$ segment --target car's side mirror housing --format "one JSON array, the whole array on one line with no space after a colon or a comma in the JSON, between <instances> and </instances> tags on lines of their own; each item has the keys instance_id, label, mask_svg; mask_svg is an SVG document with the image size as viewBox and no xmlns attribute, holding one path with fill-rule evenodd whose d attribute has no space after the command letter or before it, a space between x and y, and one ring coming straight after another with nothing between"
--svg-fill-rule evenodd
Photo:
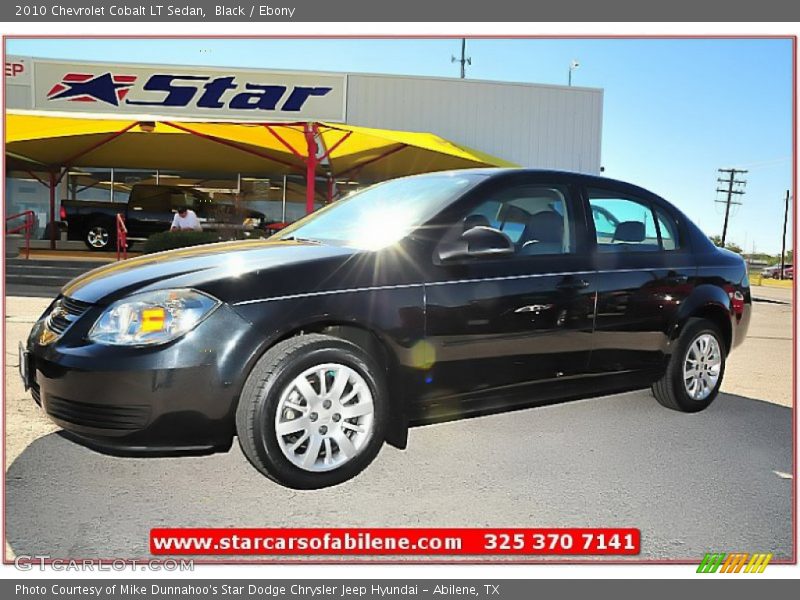
<instances>
[{"instance_id":1,"label":"car's side mirror housing","mask_svg":"<svg viewBox=\"0 0 800 600\"><path fill-rule=\"evenodd\" d=\"M472 258L495 257L514 254L516 248L508 235L495 228L483 226L476 226L463 233L457 240L440 244L437 253L439 260L443 262L466 258Z\"/></svg>"}]
</instances>

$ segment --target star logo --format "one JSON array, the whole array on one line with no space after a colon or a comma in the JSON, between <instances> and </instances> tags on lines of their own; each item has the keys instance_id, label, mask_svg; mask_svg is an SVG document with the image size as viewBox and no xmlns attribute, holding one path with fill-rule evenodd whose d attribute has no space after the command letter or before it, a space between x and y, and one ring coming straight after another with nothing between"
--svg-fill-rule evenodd
<instances>
[{"instance_id":1,"label":"star logo","mask_svg":"<svg viewBox=\"0 0 800 600\"><path fill-rule=\"evenodd\" d=\"M97 75L77 73L69 73L64 76L61 81L53 86L47 95L47 100L63 100L79 102L104 102L113 106L118 106L130 90L138 77L127 75L116 75L108 72L101 75Z\"/></svg>"}]
</instances>

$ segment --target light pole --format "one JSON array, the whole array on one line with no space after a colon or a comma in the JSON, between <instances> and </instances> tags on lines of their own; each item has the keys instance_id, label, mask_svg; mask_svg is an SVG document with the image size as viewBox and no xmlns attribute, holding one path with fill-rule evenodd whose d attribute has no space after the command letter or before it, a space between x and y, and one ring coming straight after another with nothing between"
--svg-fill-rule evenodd
<instances>
[{"instance_id":1,"label":"light pole","mask_svg":"<svg viewBox=\"0 0 800 600\"><path fill-rule=\"evenodd\" d=\"M461 58L459 59L451 55L451 63L460 63L460 78L464 80L466 73L466 65L471 65L471 57L466 57L466 38L462 38L461 49Z\"/></svg>"},{"instance_id":2,"label":"light pole","mask_svg":"<svg viewBox=\"0 0 800 600\"><path fill-rule=\"evenodd\" d=\"M570 64L569 66L568 75L568 85L572 87L572 73L580 67L580 64L577 59L573 59Z\"/></svg>"}]
</instances>

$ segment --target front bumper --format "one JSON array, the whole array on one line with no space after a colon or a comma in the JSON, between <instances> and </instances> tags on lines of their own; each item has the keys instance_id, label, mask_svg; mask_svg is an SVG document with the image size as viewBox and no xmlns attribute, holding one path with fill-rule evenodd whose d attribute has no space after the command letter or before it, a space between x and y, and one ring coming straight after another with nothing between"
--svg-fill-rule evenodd
<instances>
[{"instance_id":1,"label":"front bumper","mask_svg":"<svg viewBox=\"0 0 800 600\"><path fill-rule=\"evenodd\" d=\"M33 396L52 420L74 438L100 450L126 454L154 453L159 454L206 452L230 447L235 430L235 407L246 377L263 341L250 324L226 305L222 305L193 331L179 339L163 346L135 348L108 346L87 342L86 334L104 307L92 307L55 342L42 344L43 319L34 326L26 348L29 353L29 382Z\"/></svg>"}]
</instances>

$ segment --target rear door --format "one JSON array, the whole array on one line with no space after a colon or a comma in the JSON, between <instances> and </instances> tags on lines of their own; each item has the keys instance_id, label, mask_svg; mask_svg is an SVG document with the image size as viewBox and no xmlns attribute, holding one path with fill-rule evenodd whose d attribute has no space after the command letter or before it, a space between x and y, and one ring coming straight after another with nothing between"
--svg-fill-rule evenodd
<instances>
[{"instance_id":1,"label":"rear door","mask_svg":"<svg viewBox=\"0 0 800 600\"><path fill-rule=\"evenodd\" d=\"M595 281L586 247L585 214L575 188L561 181L529 175L480 194L463 205L451 218L441 242L455 239L471 227L492 227L505 233L514 244L515 254L505 257L464 259L434 264L426 285L426 339L432 350L433 362L428 378L428 398L478 393L584 373L588 370L593 320Z\"/></svg>"},{"instance_id":2,"label":"rear door","mask_svg":"<svg viewBox=\"0 0 800 600\"><path fill-rule=\"evenodd\" d=\"M597 372L656 369L662 366L667 354L670 335L679 308L693 288L696 269L678 218L666 204L654 197L610 185L585 188L584 193L594 231L594 263L597 269L598 296L591 370Z\"/></svg>"}]
</instances>

